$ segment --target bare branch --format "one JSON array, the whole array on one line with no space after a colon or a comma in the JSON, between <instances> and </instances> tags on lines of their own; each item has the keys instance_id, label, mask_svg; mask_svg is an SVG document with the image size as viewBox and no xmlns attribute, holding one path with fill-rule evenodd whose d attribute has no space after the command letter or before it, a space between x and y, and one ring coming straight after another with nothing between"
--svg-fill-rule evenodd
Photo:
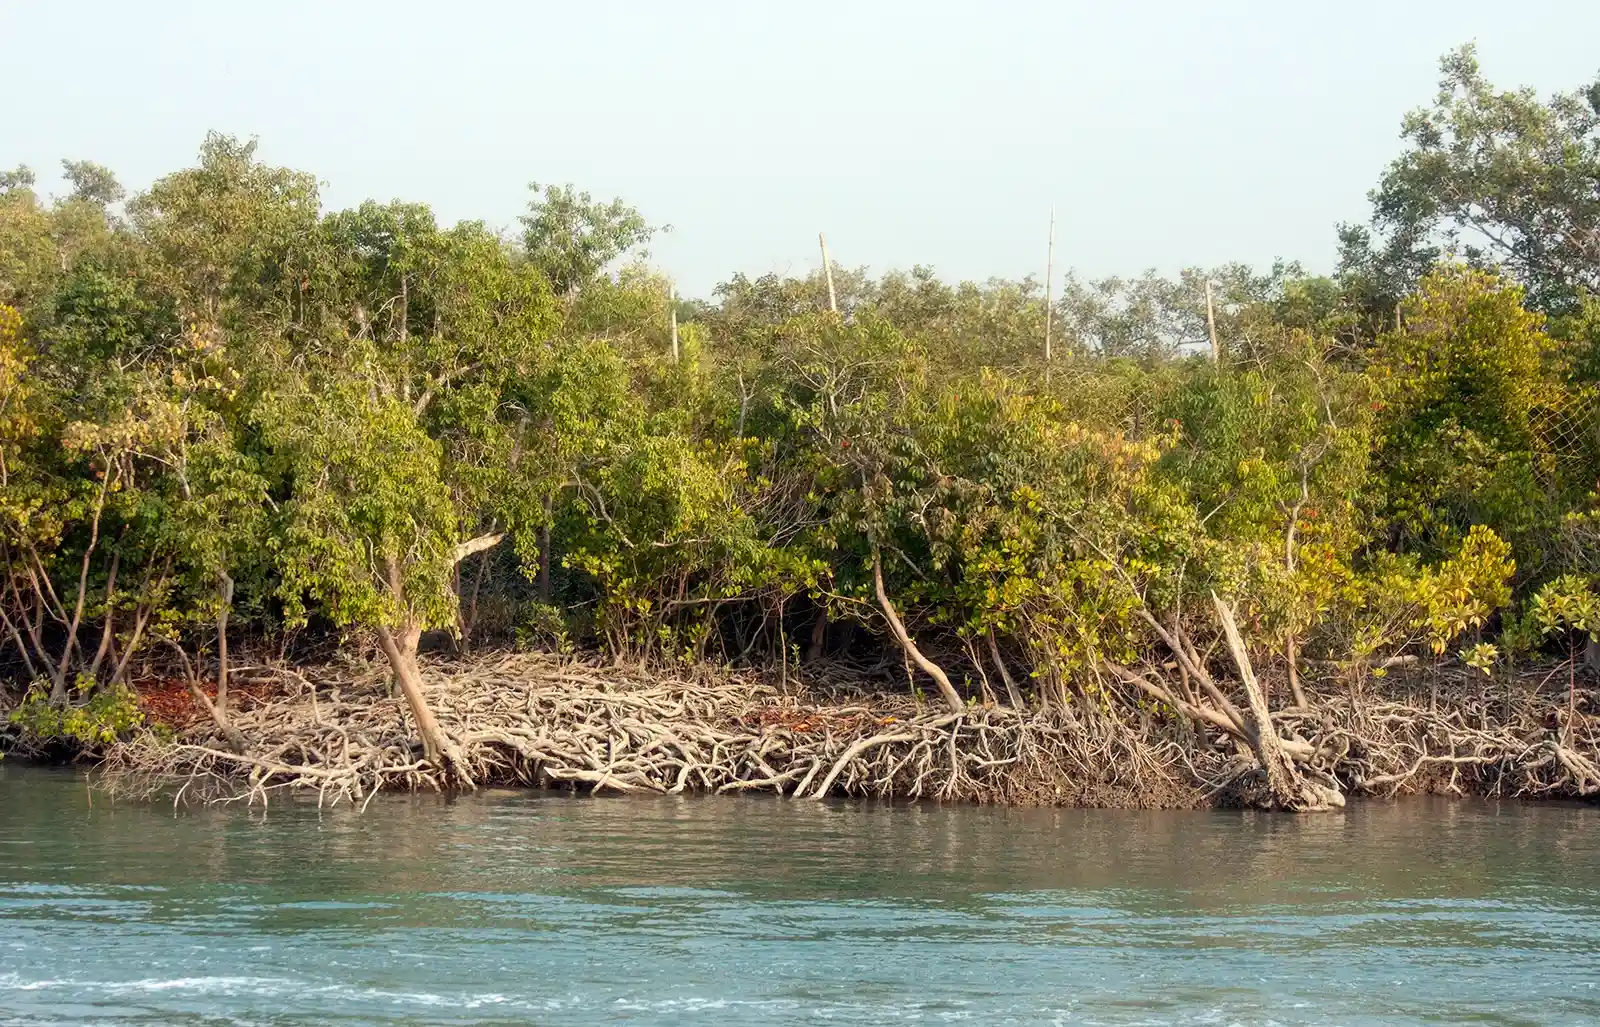
<instances>
[{"instance_id":1,"label":"bare branch","mask_svg":"<svg viewBox=\"0 0 1600 1027\"><path fill-rule=\"evenodd\" d=\"M468 557L492 548L497 545L506 537L504 533L496 533L480 536L458 544L455 548L453 554L452 565L458 564Z\"/></svg>"}]
</instances>

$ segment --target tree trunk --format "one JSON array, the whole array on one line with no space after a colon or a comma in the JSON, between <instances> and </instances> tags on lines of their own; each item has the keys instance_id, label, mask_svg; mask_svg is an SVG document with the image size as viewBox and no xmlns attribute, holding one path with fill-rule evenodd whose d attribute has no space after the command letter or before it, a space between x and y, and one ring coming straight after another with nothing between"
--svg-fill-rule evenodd
<instances>
[{"instance_id":1,"label":"tree trunk","mask_svg":"<svg viewBox=\"0 0 1600 1027\"><path fill-rule=\"evenodd\" d=\"M1570 647L1569 672L1569 703L1568 716L1562 730L1562 745L1569 745L1575 714L1575 699L1577 668L1579 656L1576 638Z\"/></svg>"},{"instance_id":2,"label":"tree trunk","mask_svg":"<svg viewBox=\"0 0 1600 1027\"><path fill-rule=\"evenodd\" d=\"M90 681L97 681L100 668L108 655L115 633L115 612L114 605L116 584L120 563L120 553L114 553L111 563L106 586L106 610L102 633L101 641L86 673Z\"/></svg>"},{"instance_id":3,"label":"tree trunk","mask_svg":"<svg viewBox=\"0 0 1600 1027\"><path fill-rule=\"evenodd\" d=\"M469 647L475 633L479 602L482 586L487 576L490 560L486 558L478 563L474 576L470 598L464 616L458 614L458 630L459 640L458 651L463 651ZM459 564L457 576L459 580Z\"/></svg>"},{"instance_id":4,"label":"tree trunk","mask_svg":"<svg viewBox=\"0 0 1600 1027\"><path fill-rule=\"evenodd\" d=\"M397 630L381 624L375 627L381 647L390 663L396 684L406 699L422 742L426 761L442 772L447 781L471 788L474 784L460 751L443 731L426 700L416 658L422 625L409 617ZM452 555L452 569L468 557L494 547L505 537L503 533L490 533L457 544ZM399 561L392 556L386 559L385 578L391 595L401 609L405 609L405 589Z\"/></svg>"},{"instance_id":5,"label":"tree trunk","mask_svg":"<svg viewBox=\"0 0 1600 1027\"><path fill-rule=\"evenodd\" d=\"M184 668L186 686L192 698L204 710L222 733L231 751L240 755L246 752L246 742L241 732L232 724L225 711L207 695L201 685L193 663L183 648L176 640L162 637L161 641L165 642L177 655Z\"/></svg>"},{"instance_id":6,"label":"tree trunk","mask_svg":"<svg viewBox=\"0 0 1600 1027\"><path fill-rule=\"evenodd\" d=\"M397 684L407 701L424 748L425 759L434 766L458 779L464 786L471 787L473 783L464 766L457 749L444 733L426 700L416 658L417 646L421 632L420 625L409 623L396 632L380 625L377 630L379 641L390 663Z\"/></svg>"},{"instance_id":7,"label":"tree trunk","mask_svg":"<svg viewBox=\"0 0 1600 1027\"><path fill-rule=\"evenodd\" d=\"M546 523L540 526L537 586L538 601L547 604L551 602L552 597L550 557L551 531L548 521L549 512L547 508Z\"/></svg>"},{"instance_id":8,"label":"tree trunk","mask_svg":"<svg viewBox=\"0 0 1600 1027\"><path fill-rule=\"evenodd\" d=\"M229 660L227 631L234 591L234 580L224 571L219 571L219 598L220 602L217 619L217 631L218 661L216 706L226 715L228 707L228 680Z\"/></svg>"},{"instance_id":9,"label":"tree trunk","mask_svg":"<svg viewBox=\"0 0 1600 1027\"><path fill-rule=\"evenodd\" d=\"M1242 740L1246 735L1245 717L1218 687L1205 666L1205 661L1193 648L1177 619L1173 618L1169 627L1161 624L1147 609L1140 607L1136 612L1163 641L1176 657L1184 674L1180 681L1197 685L1201 693L1213 703L1221 716L1231 725L1230 734Z\"/></svg>"},{"instance_id":10,"label":"tree trunk","mask_svg":"<svg viewBox=\"0 0 1600 1027\"><path fill-rule=\"evenodd\" d=\"M1291 633L1288 637L1286 643L1286 658L1288 669L1288 679L1293 703L1296 708L1305 709L1310 708L1300 680L1298 669L1298 661L1299 655L1297 638Z\"/></svg>"},{"instance_id":11,"label":"tree trunk","mask_svg":"<svg viewBox=\"0 0 1600 1027\"><path fill-rule=\"evenodd\" d=\"M828 623L827 606L820 606L817 611L811 629L809 644L805 660L810 663L820 660L824 656Z\"/></svg>"},{"instance_id":12,"label":"tree trunk","mask_svg":"<svg viewBox=\"0 0 1600 1027\"><path fill-rule=\"evenodd\" d=\"M243 734L231 722L225 711L208 696L200 686L197 679L191 673L187 683L191 695L206 712L222 732L231 750L236 754L244 754L247 747Z\"/></svg>"},{"instance_id":13,"label":"tree trunk","mask_svg":"<svg viewBox=\"0 0 1600 1027\"><path fill-rule=\"evenodd\" d=\"M67 699L67 687L66 678L71 667L73 654L78 648L77 635L82 621L87 595L88 579L92 558L99 540L101 524L107 493L112 479L111 468L105 467L91 524L90 538L82 558L75 607L70 622L66 627L66 635L61 658L52 684L51 699L53 704L64 705Z\"/></svg>"},{"instance_id":14,"label":"tree trunk","mask_svg":"<svg viewBox=\"0 0 1600 1027\"><path fill-rule=\"evenodd\" d=\"M0 606L0 623L3 623L8 633L21 656L30 683L38 677L39 673L31 655L30 650L18 628L6 612L4 608Z\"/></svg>"},{"instance_id":15,"label":"tree trunk","mask_svg":"<svg viewBox=\"0 0 1600 1027\"><path fill-rule=\"evenodd\" d=\"M994 631L991 628L987 634L987 641L991 657L1005 685L1012 708L1020 711L1025 708L1024 701L1019 688L1009 671L998 646Z\"/></svg>"},{"instance_id":16,"label":"tree trunk","mask_svg":"<svg viewBox=\"0 0 1600 1027\"><path fill-rule=\"evenodd\" d=\"M942 668L924 656L909 635L906 628L894 609L886 593L881 566L881 555L875 546L873 552L874 581L877 599L897 641L908 657L925 673L933 678L948 707L955 713L965 712L966 705Z\"/></svg>"},{"instance_id":17,"label":"tree trunk","mask_svg":"<svg viewBox=\"0 0 1600 1027\"><path fill-rule=\"evenodd\" d=\"M1321 784L1307 780L1299 771L1277 735L1264 694L1258 682L1231 609L1213 593L1213 602L1247 697L1249 714L1245 724L1246 738L1262 769L1271 804L1286 810L1299 811L1323 810L1345 805L1342 794Z\"/></svg>"}]
</instances>

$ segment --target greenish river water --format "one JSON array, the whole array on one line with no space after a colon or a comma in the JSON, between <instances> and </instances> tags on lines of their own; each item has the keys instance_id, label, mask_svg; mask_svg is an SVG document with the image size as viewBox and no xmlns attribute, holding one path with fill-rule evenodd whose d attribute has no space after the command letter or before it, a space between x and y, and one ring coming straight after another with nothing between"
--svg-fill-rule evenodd
<instances>
[{"instance_id":1,"label":"greenish river water","mask_svg":"<svg viewBox=\"0 0 1600 1027\"><path fill-rule=\"evenodd\" d=\"M1343 814L1299 818L1258 814L1024 810L737 799L591 799L533 792L376 799L364 813L285 803L268 811L113 804L73 773L0 765L0 1025L109 1024L1300 1024L1600 1024L1600 809L1438 801L1357 804Z\"/></svg>"}]
</instances>

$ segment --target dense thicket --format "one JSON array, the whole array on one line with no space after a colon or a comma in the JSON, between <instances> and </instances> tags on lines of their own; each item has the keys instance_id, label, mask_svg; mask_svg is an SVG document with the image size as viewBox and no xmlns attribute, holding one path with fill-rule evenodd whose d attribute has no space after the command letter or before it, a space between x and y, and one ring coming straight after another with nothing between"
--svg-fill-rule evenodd
<instances>
[{"instance_id":1,"label":"dense thicket","mask_svg":"<svg viewBox=\"0 0 1600 1027\"><path fill-rule=\"evenodd\" d=\"M442 226L426 206L397 202L324 212L313 176L259 163L252 144L212 135L192 166L127 199L105 168L69 161L70 196L42 198L24 168L0 178L0 659L25 701L15 716L36 732L105 737L132 723L126 686L147 658L180 664L226 731L230 637L281 650L297 637L376 647L390 664L433 764L456 759L419 688L416 653L425 631L442 630L447 645L589 646L648 660L802 664L847 652L903 659L910 682L958 710L973 700L1023 705L1092 701L1165 666L1199 689L1233 622L1276 703L1300 703L1304 668L1332 666L1352 686L1401 657L1460 659L1489 674L1543 644L1575 652L1600 626L1600 282L1600 88L1548 100L1490 89L1465 50L1450 56L1438 104L1406 119L1407 152L1382 176L1372 228L1347 228L1337 275L1237 267L1068 284L1053 306L1054 359L1044 361L1045 291L1037 281L946 284L926 267L880 276L834 268L835 313L822 278L733 277L709 302L682 301L638 255L653 230L633 209L561 187L540 188L516 235L473 222ZM1206 281L1214 283L1217 360L1210 354Z\"/></svg>"}]
</instances>

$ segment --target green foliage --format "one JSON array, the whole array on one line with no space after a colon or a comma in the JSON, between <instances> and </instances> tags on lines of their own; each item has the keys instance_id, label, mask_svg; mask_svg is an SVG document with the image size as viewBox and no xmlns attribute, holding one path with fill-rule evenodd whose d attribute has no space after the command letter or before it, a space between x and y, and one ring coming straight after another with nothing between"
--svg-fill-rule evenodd
<instances>
[{"instance_id":1,"label":"green foliage","mask_svg":"<svg viewBox=\"0 0 1600 1027\"><path fill-rule=\"evenodd\" d=\"M1367 567L1354 567L1334 559L1328 576L1331 596L1321 628L1324 645L1342 661L1361 662L1375 655L1397 654L1416 647L1437 658L1453 640L1484 627L1492 615L1511 600L1511 581L1516 569L1509 545L1484 526L1474 526L1454 551L1435 563L1425 563L1415 554L1378 553Z\"/></svg>"},{"instance_id":2,"label":"green foliage","mask_svg":"<svg viewBox=\"0 0 1600 1027\"><path fill-rule=\"evenodd\" d=\"M280 508L282 528L276 539L280 597L290 623L305 623L310 603L339 625L442 625L453 621L448 582L453 550L459 539L457 511L441 471L443 456L440 445L420 429L411 407L395 397L379 394L360 380L335 380L301 391L276 395L263 411L264 436L294 493Z\"/></svg>"},{"instance_id":3,"label":"green foliage","mask_svg":"<svg viewBox=\"0 0 1600 1027\"><path fill-rule=\"evenodd\" d=\"M124 730L128 663L154 636L209 651L229 617L247 631L369 632L408 647L430 626L473 639L610 650L653 659L789 659L818 626L855 621L854 646L892 645L873 577L920 646L971 679L1001 661L1040 694L1064 701L1102 696L1106 664L1155 659L1173 626L1207 645L1212 594L1232 602L1265 666L1303 654L1356 667L1404 652L1461 656L1483 670L1553 630L1594 630L1573 582L1600 572L1600 307L1582 298L1586 273L1528 225L1497 258L1502 273L1436 261L1434 249L1464 215L1448 192L1494 189L1502 171L1570 222L1593 131L1575 107L1492 94L1459 59L1447 102L1407 123L1413 146L1379 190L1380 229L1335 279L1240 265L1068 283L1049 310L1037 280L944 283L927 267L880 276L834 268L835 313L823 275L732 277L708 303L677 298L669 278L637 259L654 230L633 208L564 186L540 188L515 241L476 221L442 226L426 205L391 201L324 213L315 176L259 162L253 142L209 135L197 162L123 202L114 175L86 161L67 164L73 194L48 202L18 173L0 183L0 646L38 691L24 705L33 730L86 739ZM1479 203L1507 223L1535 215Z\"/></svg>"},{"instance_id":4,"label":"green foliage","mask_svg":"<svg viewBox=\"0 0 1600 1027\"><path fill-rule=\"evenodd\" d=\"M1459 655L1464 663L1488 676L1493 675L1493 670L1500 657L1500 648L1493 644L1479 642L1469 648L1461 651Z\"/></svg>"},{"instance_id":5,"label":"green foliage","mask_svg":"<svg viewBox=\"0 0 1600 1027\"><path fill-rule=\"evenodd\" d=\"M522 221L524 228L523 242L529 261L543 273L557 294L574 294L593 281L608 265L648 242L659 229L650 225L637 210L617 199L607 203L594 200L591 194L569 185L531 185L536 195Z\"/></svg>"},{"instance_id":6,"label":"green foliage","mask_svg":"<svg viewBox=\"0 0 1600 1027\"><path fill-rule=\"evenodd\" d=\"M0 172L0 193L20 192L24 190L31 190L36 181L36 175L30 168L24 165L20 165L13 169Z\"/></svg>"},{"instance_id":7,"label":"green foliage","mask_svg":"<svg viewBox=\"0 0 1600 1027\"><path fill-rule=\"evenodd\" d=\"M121 684L95 690L92 680L80 679L74 691L89 696L82 704L63 705L51 702L47 689L37 687L30 689L20 706L10 714L9 722L22 730L27 737L42 742L66 742L86 747L109 744L143 726L144 718L133 692Z\"/></svg>"},{"instance_id":8,"label":"green foliage","mask_svg":"<svg viewBox=\"0 0 1600 1027\"><path fill-rule=\"evenodd\" d=\"M74 187L70 199L104 207L124 199L125 191L111 171L103 166L90 161L63 160L64 175Z\"/></svg>"},{"instance_id":9,"label":"green foliage","mask_svg":"<svg viewBox=\"0 0 1600 1027\"><path fill-rule=\"evenodd\" d=\"M1588 579L1570 574L1561 576L1545 584L1533 595L1528 604L1527 615L1544 635L1567 634L1587 635L1591 639L1600 641L1600 594Z\"/></svg>"},{"instance_id":10,"label":"green foliage","mask_svg":"<svg viewBox=\"0 0 1600 1027\"><path fill-rule=\"evenodd\" d=\"M1418 293L1402 305L1403 329L1384 333L1374 343L1371 373L1381 392L1382 411L1376 461L1388 484L1385 518L1402 539L1427 551L1450 546L1470 524L1486 523L1510 539L1526 539L1536 531L1548 532L1553 518L1559 516L1561 497L1554 492L1556 461L1539 430L1540 424L1561 402L1561 387L1549 372L1550 341L1543 331L1543 319L1522 307L1522 291L1485 273L1446 267L1424 278Z\"/></svg>"},{"instance_id":11,"label":"green foliage","mask_svg":"<svg viewBox=\"0 0 1600 1027\"><path fill-rule=\"evenodd\" d=\"M1433 106L1409 113L1402 127L1408 150L1390 166L1373 196L1374 224L1384 235L1378 247L1370 235L1347 231L1346 268L1395 298L1444 251L1477 263L1501 265L1528 286L1537 309L1554 312L1569 308L1584 293L1600 293L1600 257L1591 235L1600 210L1600 83L1541 101L1532 90L1498 91L1483 77L1474 47L1468 44L1441 59L1441 83Z\"/></svg>"}]
</instances>

